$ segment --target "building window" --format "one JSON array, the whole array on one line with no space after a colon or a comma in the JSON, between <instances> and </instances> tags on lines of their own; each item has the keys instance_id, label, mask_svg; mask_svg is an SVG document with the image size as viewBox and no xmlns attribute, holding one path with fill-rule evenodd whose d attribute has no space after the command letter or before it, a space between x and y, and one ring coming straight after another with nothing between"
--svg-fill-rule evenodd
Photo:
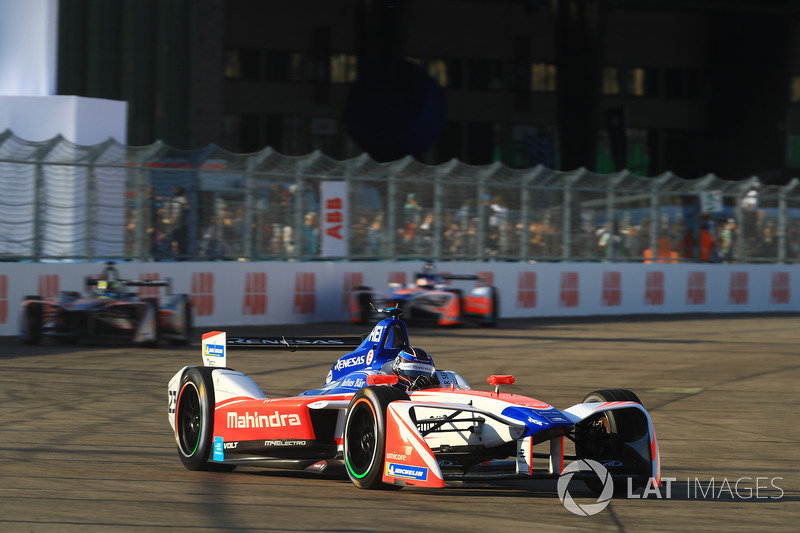
<instances>
[{"instance_id":1,"label":"building window","mask_svg":"<svg viewBox=\"0 0 800 533\"><path fill-rule=\"evenodd\" d=\"M698 72L693 69L672 68L664 70L664 81L665 97L675 99L695 99L698 95Z\"/></svg>"},{"instance_id":2,"label":"building window","mask_svg":"<svg viewBox=\"0 0 800 533\"><path fill-rule=\"evenodd\" d=\"M238 153L248 153L257 151L262 149L259 120L259 116L251 113L246 113L242 114L226 114L223 119L223 146L230 151Z\"/></svg>"},{"instance_id":3,"label":"building window","mask_svg":"<svg viewBox=\"0 0 800 533\"><path fill-rule=\"evenodd\" d=\"M335 54L331 56L330 75L332 83L351 83L355 81L357 77L357 71L358 65L357 56L350 54Z\"/></svg>"},{"instance_id":4,"label":"building window","mask_svg":"<svg viewBox=\"0 0 800 533\"><path fill-rule=\"evenodd\" d=\"M436 59L428 61L428 74L438 83L440 87L448 87L448 70L446 62L440 59Z\"/></svg>"},{"instance_id":5,"label":"building window","mask_svg":"<svg viewBox=\"0 0 800 533\"><path fill-rule=\"evenodd\" d=\"M498 60L480 59L471 59L469 62L469 88L472 90L489 90L494 91L503 89L503 73L502 62Z\"/></svg>"},{"instance_id":6,"label":"building window","mask_svg":"<svg viewBox=\"0 0 800 533\"><path fill-rule=\"evenodd\" d=\"M556 66L552 64L540 63L533 63L531 67L531 90L535 92L556 92Z\"/></svg>"},{"instance_id":7,"label":"building window","mask_svg":"<svg viewBox=\"0 0 800 533\"><path fill-rule=\"evenodd\" d=\"M642 68L631 68L626 71L626 93L633 96L643 96L646 94L645 75L645 70Z\"/></svg>"},{"instance_id":8,"label":"building window","mask_svg":"<svg viewBox=\"0 0 800 533\"><path fill-rule=\"evenodd\" d=\"M620 92L618 69L614 67L606 67L603 71L603 94L608 95L618 95Z\"/></svg>"},{"instance_id":9,"label":"building window","mask_svg":"<svg viewBox=\"0 0 800 533\"><path fill-rule=\"evenodd\" d=\"M791 102L795 103L800 102L800 76L793 76L791 82Z\"/></svg>"},{"instance_id":10,"label":"building window","mask_svg":"<svg viewBox=\"0 0 800 533\"><path fill-rule=\"evenodd\" d=\"M260 57L259 50L255 49L227 49L225 52L224 72L225 78L244 81L259 81L260 77L260 70L259 65Z\"/></svg>"},{"instance_id":11,"label":"building window","mask_svg":"<svg viewBox=\"0 0 800 533\"><path fill-rule=\"evenodd\" d=\"M640 97L652 97L657 96L658 92L657 87L658 79L656 69L638 68L626 69L625 74L626 78L625 83L625 90L628 95Z\"/></svg>"}]
</instances>

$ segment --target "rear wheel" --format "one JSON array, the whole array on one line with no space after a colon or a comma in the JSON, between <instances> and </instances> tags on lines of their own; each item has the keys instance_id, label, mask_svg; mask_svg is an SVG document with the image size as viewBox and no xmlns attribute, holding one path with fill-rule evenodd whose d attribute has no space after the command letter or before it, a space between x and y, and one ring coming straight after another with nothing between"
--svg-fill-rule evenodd
<instances>
[{"instance_id":1,"label":"rear wheel","mask_svg":"<svg viewBox=\"0 0 800 533\"><path fill-rule=\"evenodd\" d=\"M211 374L212 370L204 367L196 367L187 369L182 378L177 400L175 416L176 436L178 453L185 467L190 470L232 470L236 466L211 463L208 459L212 449L214 409L215 401Z\"/></svg>"},{"instance_id":2,"label":"rear wheel","mask_svg":"<svg viewBox=\"0 0 800 533\"><path fill-rule=\"evenodd\" d=\"M41 343L43 319L43 304L39 302L42 297L35 295L24 297L24 300L35 300L27 305L24 309L25 325L25 335L22 339L22 343L30 345L37 345Z\"/></svg>"},{"instance_id":3,"label":"rear wheel","mask_svg":"<svg viewBox=\"0 0 800 533\"><path fill-rule=\"evenodd\" d=\"M457 315L456 320L458 321L454 326L458 327L463 325L464 315L464 298L462 290L458 289L448 289L446 292L453 294L457 301Z\"/></svg>"},{"instance_id":4,"label":"rear wheel","mask_svg":"<svg viewBox=\"0 0 800 533\"><path fill-rule=\"evenodd\" d=\"M191 304L188 298L185 298L181 304L181 308L183 317L183 326L180 332L181 338L173 339L169 342L173 345L186 345L190 344L190 338L193 326Z\"/></svg>"},{"instance_id":5,"label":"rear wheel","mask_svg":"<svg viewBox=\"0 0 800 533\"><path fill-rule=\"evenodd\" d=\"M386 411L388 404L395 400L407 400L408 396L403 390L390 386L369 386L361 389L353 396L347 411L344 430L344 454L346 470L353 484L362 489L399 488L382 482L382 475L385 461Z\"/></svg>"}]
</instances>

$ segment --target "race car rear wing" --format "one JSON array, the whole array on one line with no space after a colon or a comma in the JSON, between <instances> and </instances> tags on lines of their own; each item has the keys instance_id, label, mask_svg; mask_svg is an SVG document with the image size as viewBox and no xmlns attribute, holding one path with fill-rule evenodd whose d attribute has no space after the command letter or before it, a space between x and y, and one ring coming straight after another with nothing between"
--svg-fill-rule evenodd
<instances>
[{"instance_id":1,"label":"race car rear wing","mask_svg":"<svg viewBox=\"0 0 800 533\"><path fill-rule=\"evenodd\" d=\"M102 282L107 283L111 281L125 287L167 287L168 291L167 291L170 295L172 286L171 279L139 280L141 279L129 280L116 279L111 280L92 278L86 277L86 286L88 290Z\"/></svg>"},{"instance_id":2,"label":"race car rear wing","mask_svg":"<svg viewBox=\"0 0 800 533\"><path fill-rule=\"evenodd\" d=\"M292 351L301 350L335 350L344 351L357 348L366 338L368 334L359 337L355 336L254 336L243 337L239 336L228 338L225 332L214 331L203 334L202 339L202 357L205 366L214 367L226 367L226 352L228 348L275 349L280 349Z\"/></svg>"}]
</instances>

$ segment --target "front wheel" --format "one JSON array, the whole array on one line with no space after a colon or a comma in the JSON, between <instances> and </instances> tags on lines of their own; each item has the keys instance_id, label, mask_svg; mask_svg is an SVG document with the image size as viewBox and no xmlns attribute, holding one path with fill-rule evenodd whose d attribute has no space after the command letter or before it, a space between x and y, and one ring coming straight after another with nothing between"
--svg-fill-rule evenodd
<instances>
[{"instance_id":1,"label":"front wheel","mask_svg":"<svg viewBox=\"0 0 800 533\"><path fill-rule=\"evenodd\" d=\"M346 415L344 431L344 452L345 464L348 476L356 487L366 489L392 488L396 486L382 483L382 477L385 459L386 411L388 404L395 400L407 400L408 396L403 390L390 386L369 386L358 390L351 400Z\"/></svg>"},{"instance_id":2,"label":"front wheel","mask_svg":"<svg viewBox=\"0 0 800 533\"><path fill-rule=\"evenodd\" d=\"M576 455L582 459L590 459L600 462L614 477L614 495L622 494L627 488L629 477L633 490L644 487L650 475L652 458L650 457L649 428L646 417L639 409L629 408L599 412L576 425L576 437L575 441ZM617 402L627 401L642 405L637 395L627 389L605 389L591 392L584 397L582 403ZM602 492L603 486L599 479L589 478L584 482L589 489L598 494Z\"/></svg>"},{"instance_id":3,"label":"front wheel","mask_svg":"<svg viewBox=\"0 0 800 533\"><path fill-rule=\"evenodd\" d=\"M211 369L203 367L194 367L186 370L182 378L177 399L175 417L176 437L178 453L185 467L190 470L233 470L233 466L211 463L208 459L212 450L214 410L215 400L211 373Z\"/></svg>"}]
</instances>

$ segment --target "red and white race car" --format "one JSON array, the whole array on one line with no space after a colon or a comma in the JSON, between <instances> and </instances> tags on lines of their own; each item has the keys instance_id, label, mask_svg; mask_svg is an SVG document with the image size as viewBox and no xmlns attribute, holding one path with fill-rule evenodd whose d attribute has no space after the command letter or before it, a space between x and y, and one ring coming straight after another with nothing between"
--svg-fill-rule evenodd
<instances>
[{"instance_id":1,"label":"red and white race car","mask_svg":"<svg viewBox=\"0 0 800 533\"><path fill-rule=\"evenodd\" d=\"M422 271L416 273L414 283L407 286L396 283L390 284L386 292L377 291L367 286L360 286L352 293L350 301L350 317L352 322L361 324L374 323L381 319L378 309L394 305L404 310L404 322L412 324L448 326L459 326L466 323L488 326L496 326L499 316L499 297L497 287L481 284L466 290L451 286L450 282L456 280L468 280L481 281L481 277L476 275L459 275L439 273L434 264L429 262L424 265Z\"/></svg>"},{"instance_id":2,"label":"red and white race car","mask_svg":"<svg viewBox=\"0 0 800 533\"><path fill-rule=\"evenodd\" d=\"M618 489L661 485L659 449L650 417L633 392L617 389L591 392L579 403L561 411L537 399L499 390L515 381L511 375L495 375L487 378L494 390L474 390L457 372L435 369L424 350L411 347L400 308L380 309L385 318L363 337L229 337L223 332L205 333L202 344L203 366L185 366L168 383L168 415L181 461L189 470L231 470L240 465L293 469L319 472L344 471L357 487L368 489L406 486L444 487L447 482L481 479L559 477L569 459L591 459L604 465ZM234 349L354 349L336 360L321 387L286 398L267 398L252 378L227 367L228 351ZM587 486L599 492L608 490L597 477L585 478ZM413 371L425 378L403 381Z\"/></svg>"}]
</instances>

